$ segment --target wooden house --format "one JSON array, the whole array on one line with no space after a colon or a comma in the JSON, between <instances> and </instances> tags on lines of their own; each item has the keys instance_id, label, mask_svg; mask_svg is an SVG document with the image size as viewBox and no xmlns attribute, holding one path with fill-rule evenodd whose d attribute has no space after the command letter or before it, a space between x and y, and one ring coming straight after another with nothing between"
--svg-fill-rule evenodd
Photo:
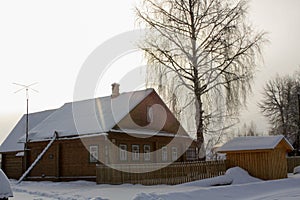
<instances>
[{"instance_id":1,"label":"wooden house","mask_svg":"<svg viewBox=\"0 0 300 200\"><path fill-rule=\"evenodd\" d=\"M113 92L111 96L102 97L98 98L67 103L52 112L43 120L30 129L28 139L28 153L27 160L29 164L35 163L27 177L32 180L69 180L82 179L95 180L96 176L96 165L103 164L157 163L192 160L196 159L196 147L195 143L183 128L158 95L153 89L148 89L139 91L129 92L119 94L118 89L113 83ZM24 142L26 137L22 136L19 141ZM150 153L160 150L160 153ZM4 166L7 165L4 158Z\"/></svg>"},{"instance_id":2,"label":"wooden house","mask_svg":"<svg viewBox=\"0 0 300 200\"><path fill-rule=\"evenodd\" d=\"M280 135L276 136L262 136L240 137L235 138L223 145L218 151L220 153L226 153L227 167L233 167L238 166L248 171L251 176L257 177L264 180L269 180L285 178L287 177L287 153L293 150L292 146L284 136Z\"/></svg>"}]
</instances>

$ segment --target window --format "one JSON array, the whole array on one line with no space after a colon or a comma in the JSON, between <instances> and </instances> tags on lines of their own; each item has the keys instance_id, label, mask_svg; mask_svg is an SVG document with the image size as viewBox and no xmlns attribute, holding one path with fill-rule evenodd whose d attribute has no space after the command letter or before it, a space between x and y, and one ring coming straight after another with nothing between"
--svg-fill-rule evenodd
<instances>
[{"instance_id":1,"label":"window","mask_svg":"<svg viewBox=\"0 0 300 200\"><path fill-rule=\"evenodd\" d=\"M187 160L195 160L196 158L196 153L195 148L191 147L190 146L186 152L186 156Z\"/></svg>"},{"instance_id":2,"label":"window","mask_svg":"<svg viewBox=\"0 0 300 200\"><path fill-rule=\"evenodd\" d=\"M121 144L119 145L120 153L119 151L120 155L118 156L120 156L120 160L122 161L126 161L127 159L127 145L123 144Z\"/></svg>"},{"instance_id":3,"label":"window","mask_svg":"<svg viewBox=\"0 0 300 200\"><path fill-rule=\"evenodd\" d=\"M151 106L147 106L147 122L150 123L153 121L153 108Z\"/></svg>"},{"instance_id":4,"label":"window","mask_svg":"<svg viewBox=\"0 0 300 200\"><path fill-rule=\"evenodd\" d=\"M89 161L93 163L98 161L98 146L96 145L92 145L90 146L89 147L89 152L90 154Z\"/></svg>"},{"instance_id":5,"label":"window","mask_svg":"<svg viewBox=\"0 0 300 200\"><path fill-rule=\"evenodd\" d=\"M132 160L136 160L134 161L139 160L139 145L132 145Z\"/></svg>"},{"instance_id":6,"label":"window","mask_svg":"<svg viewBox=\"0 0 300 200\"><path fill-rule=\"evenodd\" d=\"M167 159L167 147L162 147L162 161L167 161L168 157Z\"/></svg>"},{"instance_id":7,"label":"window","mask_svg":"<svg viewBox=\"0 0 300 200\"><path fill-rule=\"evenodd\" d=\"M176 161L178 158L178 154L177 147L172 147L172 161Z\"/></svg>"},{"instance_id":8,"label":"window","mask_svg":"<svg viewBox=\"0 0 300 200\"><path fill-rule=\"evenodd\" d=\"M150 161L151 160L151 156L150 152L151 150L150 145L144 145L144 160L146 161Z\"/></svg>"}]
</instances>

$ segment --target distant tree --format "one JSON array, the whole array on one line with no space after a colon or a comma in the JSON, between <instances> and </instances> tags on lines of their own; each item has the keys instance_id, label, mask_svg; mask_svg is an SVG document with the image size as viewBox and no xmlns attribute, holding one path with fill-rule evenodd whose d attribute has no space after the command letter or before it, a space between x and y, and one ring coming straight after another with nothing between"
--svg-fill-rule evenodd
<instances>
[{"instance_id":1,"label":"distant tree","mask_svg":"<svg viewBox=\"0 0 300 200\"><path fill-rule=\"evenodd\" d=\"M240 107L245 101L247 96L251 90L251 81L260 56L260 49L265 40L265 32L256 32L246 19L247 8L247 0L143 0L143 4L136 9L138 18L149 30L140 48L144 50L148 63L148 75L152 76L150 80L159 84L158 92L166 86L170 89L167 95L172 101L174 97L178 100L177 107L182 106L175 111L183 118L189 118L193 114L199 152L199 157L205 159L204 136L208 131L208 124L216 124L221 129L231 126L227 124L223 125L225 120L238 113ZM193 106L189 113L184 112L189 105Z\"/></svg>"},{"instance_id":2,"label":"distant tree","mask_svg":"<svg viewBox=\"0 0 300 200\"><path fill-rule=\"evenodd\" d=\"M299 73L295 73L297 74L293 76L284 76L282 77L278 76L274 79L267 82L266 86L264 88L263 96L263 100L259 104L260 109L263 114L268 118L271 125L272 126L270 132L272 134L282 134L286 136L292 143L297 142L293 145L299 147L299 141L297 138L300 129L299 112L298 104L299 98L300 87L299 82Z\"/></svg>"},{"instance_id":3,"label":"distant tree","mask_svg":"<svg viewBox=\"0 0 300 200\"><path fill-rule=\"evenodd\" d=\"M257 128L256 124L252 121L251 122L247 132L247 136L257 136L258 135Z\"/></svg>"},{"instance_id":4,"label":"distant tree","mask_svg":"<svg viewBox=\"0 0 300 200\"><path fill-rule=\"evenodd\" d=\"M256 136L260 134L258 133L256 124L251 120L250 125L249 125L245 123L243 125L241 128L240 130L239 128L238 136Z\"/></svg>"}]
</instances>

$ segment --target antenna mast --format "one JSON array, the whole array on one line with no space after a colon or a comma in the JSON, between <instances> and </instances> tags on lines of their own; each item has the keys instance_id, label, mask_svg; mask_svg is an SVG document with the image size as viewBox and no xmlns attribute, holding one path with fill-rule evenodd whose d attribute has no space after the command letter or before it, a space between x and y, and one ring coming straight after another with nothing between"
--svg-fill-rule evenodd
<instances>
[{"instance_id":1,"label":"antenna mast","mask_svg":"<svg viewBox=\"0 0 300 200\"><path fill-rule=\"evenodd\" d=\"M27 85L16 83L12 83L18 86L22 87L22 88L14 92L17 93L23 90L27 91L26 92L26 128L25 135L24 152L24 164L25 172L27 169L27 152L28 140L29 122L29 90L30 90L34 91L38 93L38 91L30 87L37 84L37 83L38 82Z\"/></svg>"}]
</instances>

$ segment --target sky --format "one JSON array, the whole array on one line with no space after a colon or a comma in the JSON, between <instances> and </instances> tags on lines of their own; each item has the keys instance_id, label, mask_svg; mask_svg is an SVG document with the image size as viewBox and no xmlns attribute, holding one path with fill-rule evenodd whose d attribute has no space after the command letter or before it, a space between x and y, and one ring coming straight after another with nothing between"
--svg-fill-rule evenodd
<instances>
[{"instance_id":1,"label":"sky","mask_svg":"<svg viewBox=\"0 0 300 200\"><path fill-rule=\"evenodd\" d=\"M30 0L25 1L20 0L0 1L0 89L1 95L0 118L0 143L4 140L26 109L25 92L14 93L21 88L11 83L15 82L27 85L37 82L33 87L38 93L31 91L29 95L29 111L34 112L61 107L64 103L72 101L75 81L84 62L93 50L109 39L114 36L137 28L134 11L134 6L138 0L121 0L109 1L87 0L83 1L75 0L54 0L50 1ZM264 62L256 72L253 88L253 93L248 101L248 108L242 111L241 121L249 123L252 119L257 126L258 131L267 132L267 120L258 112L257 103L261 98L262 88L266 81L277 75L291 74L300 67L300 41L298 37L300 33L300 0L252 0L249 5L249 19L257 29L267 31L269 42L263 51ZM122 76L135 67L143 65L146 61L142 60L141 52L135 52L124 56L112 63L112 67L102 78L100 86L101 91L95 91L96 96L110 95L110 84L119 80ZM121 86L121 92L127 90Z\"/></svg>"}]
</instances>

